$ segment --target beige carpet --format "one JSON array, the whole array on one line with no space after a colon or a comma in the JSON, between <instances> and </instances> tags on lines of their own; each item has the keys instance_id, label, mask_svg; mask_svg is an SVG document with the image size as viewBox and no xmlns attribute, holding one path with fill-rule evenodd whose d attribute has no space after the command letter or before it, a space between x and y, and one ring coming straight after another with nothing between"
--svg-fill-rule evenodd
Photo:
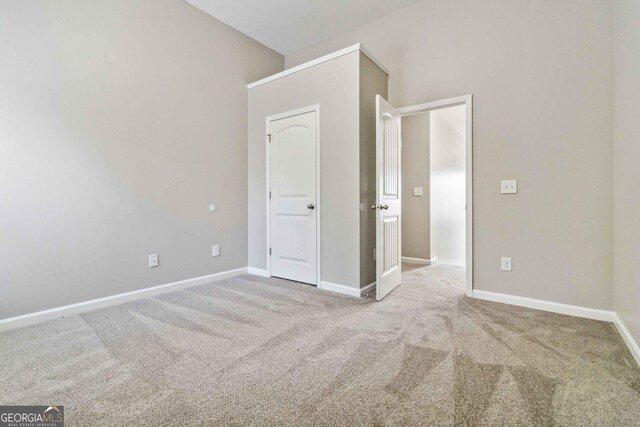
<instances>
[{"instance_id":1,"label":"beige carpet","mask_svg":"<svg viewBox=\"0 0 640 427\"><path fill-rule=\"evenodd\" d=\"M615 426L640 424L640 370L611 324L469 299L463 296L464 272L456 267L438 266L406 270L402 285L382 302L341 296L292 282L245 276L49 322L0 334L0 404L64 404L67 425L553 425L594 425Z\"/></svg>"}]
</instances>

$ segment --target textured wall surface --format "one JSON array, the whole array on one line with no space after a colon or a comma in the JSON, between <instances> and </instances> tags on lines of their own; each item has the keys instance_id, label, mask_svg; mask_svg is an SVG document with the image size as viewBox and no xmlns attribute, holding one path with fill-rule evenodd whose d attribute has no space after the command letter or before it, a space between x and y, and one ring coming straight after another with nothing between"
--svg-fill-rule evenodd
<instances>
[{"instance_id":1,"label":"textured wall surface","mask_svg":"<svg viewBox=\"0 0 640 427\"><path fill-rule=\"evenodd\" d=\"M458 122L464 123L466 114L466 106L458 106L430 112L430 167L431 189L430 193L431 211L430 221L431 249L432 257L437 257L440 263L464 266L466 261L466 144L466 139L464 125L459 129L453 127L447 118L453 114Z\"/></svg>"},{"instance_id":2,"label":"textured wall surface","mask_svg":"<svg viewBox=\"0 0 640 427\"><path fill-rule=\"evenodd\" d=\"M401 129L402 133L402 256L421 259L431 259L430 240L430 155L429 138L430 112L402 117ZM413 195L413 187L423 187L423 195L417 197Z\"/></svg>"},{"instance_id":3,"label":"textured wall surface","mask_svg":"<svg viewBox=\"0 0 640 427\"><path fill-rule=\"evenodd\" d=\"M0 1L0 167L0 319L246 266L247 262L246 83L281 70L284 58L181 0L34 1ZM151 269L147 265L147 255L158 252L161 266ZM221 256L213 259L210 246L220 244ZM212 202L219 208L212 214L207 209Z\"/></svg>"},{"instance_id":4,"label":"textured wall surface","mask_svg":"<svg viewBox=\"0 0 640 427\"><path fill-rule=\"evenodd\" d=\"M615 103L614 214L615 240L614 256L615 274L615 309L636 341L640 344L640 159L640 25L640 2L633 0L616 0L615 12Z\"/></svg>"},{"instance_id":5,"label":"textured wall surface","mask_svg":"<svg viewBox=\"0 0 640 427\"><path fill-rule=\"evenodd\" d=\"M250 89L248 120L249 131L248 164L249 198L249 266L261 269L267 269L266 225L266 160L267 150L265 140L267 117L319 104L320 168L320 195L318 204L321 227L321 280L355 288L360 288L359 185L359 53L356 51L335 59Z\"/></svg>"},{"instance_id":6,"label":"textured wall surface","mask_svg":"<svg viewBox=\"0 0 640 427\"><path fill-rule=\"evenodd\" d=\"M401 107L473 93L474 171L474 287L478 289L601 309L613 309L613 214L612 201L613 179L613 2L598 0L548 0L526 1L498 0L425 0L338 37L286 56L286 66L290 67L323 54L360 42L389 69L389 97L392 104ZM519 179L519 195L503 196L499 192L500 179ZM500 256L513 257L513 272L500 271Z\"/></svg>"}]
</instances>

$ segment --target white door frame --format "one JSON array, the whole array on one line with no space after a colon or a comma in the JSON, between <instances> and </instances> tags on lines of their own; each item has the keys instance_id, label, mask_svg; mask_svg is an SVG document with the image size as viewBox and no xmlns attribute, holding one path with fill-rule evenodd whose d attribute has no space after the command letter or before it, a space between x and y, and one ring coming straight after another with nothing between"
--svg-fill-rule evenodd
<instances>
[{"instance_id":1,"label":"white door frame","mask_svg":"<svg viewBox=\"0 0 640 427\"><path fill-rule=\"evenodd\" d=\"M473 174L472 170L473 160L472 153L473 155L472 99L472 94L405 107L398 109L402 117L460 105L465 105L466 123L466 128L465 132L466 144L465 154L466 158L466 232L466 295L471 298L473 289Z\"/></svg>"},{"instance_id":2,"label":"white door frame","mask_svg":"<svg viewBox=\"0 0 640 427\"><path fill-rule=\"evenodd\" d=\"M271 257L270 253L271 243L271 200L269 196L270 186L270 140L269 136L270 132L270 122L311 112L315 112L316 122L316 203L315 209L316 213L316 281L315 285L320 288L321 278L321 216L322 202L320 194L320 123L319 119L320 113L320 108L319 104L309 106L273 115L266 117L266 143L267 147L266 152L266 227L267 233L266 238L267 276L271 278Z\"/></svg>"}]
</instances>

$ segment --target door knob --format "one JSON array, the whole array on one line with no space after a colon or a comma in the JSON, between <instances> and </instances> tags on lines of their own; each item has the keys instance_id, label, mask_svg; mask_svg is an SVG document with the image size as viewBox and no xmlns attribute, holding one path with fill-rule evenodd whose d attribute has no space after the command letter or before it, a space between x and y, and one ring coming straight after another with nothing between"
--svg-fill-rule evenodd
<instances>
[{"instance_id":1,"label":"door knob","mask_svg":"<svg viewBox=\"0 0 640 427\"><path fill-rule=\"evenodd\" d=\"M387 205L382 205L381 204L380 209L385 210L386 210L390 207Z\"/></svg>"},{"instance_id":2,"label":"door knob","mask_svg":"<svg viewBox=\"0 0 640 427\"><path fill-rule=\"evenodd\" d=\"M376 205L372 205L371 208L372 210L376 210L377 208L377 206Z\"/></svg>"},{"instance_id":3,"label":"door knob","mask_svg":"<svg viewBox=\"0 0 640 427\"><path fill-rule=\"evenodd\" d=\"M310 211L311 210L315 209L315 205L313 204L308 204L307 207Z\"/></svg>"}]
</instances>

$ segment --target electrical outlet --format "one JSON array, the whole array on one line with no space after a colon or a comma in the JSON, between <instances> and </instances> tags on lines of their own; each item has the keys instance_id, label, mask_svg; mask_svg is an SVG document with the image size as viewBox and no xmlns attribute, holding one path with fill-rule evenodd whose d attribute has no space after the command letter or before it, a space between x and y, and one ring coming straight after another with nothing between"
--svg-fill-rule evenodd
<instances>
[{"instance_id":1,"label":"electrical outlet","mask_svg":"<svg viewBox=\"0 0 640 427\"><path fill-rule=\"evenodd\" d=\"M160 266L159 265L159 258L158 254L152 254L148 256L149 263L149 267L151 268Z\"/></svg>"},{"instance_id":2,"label":"electrical outlet","mask_svg":"<svg viewBox=\"0 0 640 427\"><path fill-rule=\"evenodd\" d=\"M423 195L423 187L413 187L413 196L415 197L419 197Z\"/></svg>"},{"instance_id":3,"label":"electrical outlet","mask_svg":"<svg viewBox=\"0 0 640 427\"><path fill-rule=\"evenodd\" d=\"M502 180L501 183L501 193L504 194L516 194L517 192L517 180Z\"/></svg>"},{"instance_id":4,"label":"electrical outlet","mask_svg":"<svg viewBox=\"0 0 640 427\"><path fill-rule=\"evenodd\" d=\"M219 245L213 245L212 248L212 255L213 257L217 257L220 256L220 250Z\"/></svg>"},{"instance_id":5,"label":"electrical outlet","mask_svg":"<svg viewBox=\"0 0 640 427\"><path fill-rule=\"evenodd\" d=\"M504 271L512 271L512 258L510 257L502 257L501 260L501 270Z\"/></svg>"}]
</instances>

